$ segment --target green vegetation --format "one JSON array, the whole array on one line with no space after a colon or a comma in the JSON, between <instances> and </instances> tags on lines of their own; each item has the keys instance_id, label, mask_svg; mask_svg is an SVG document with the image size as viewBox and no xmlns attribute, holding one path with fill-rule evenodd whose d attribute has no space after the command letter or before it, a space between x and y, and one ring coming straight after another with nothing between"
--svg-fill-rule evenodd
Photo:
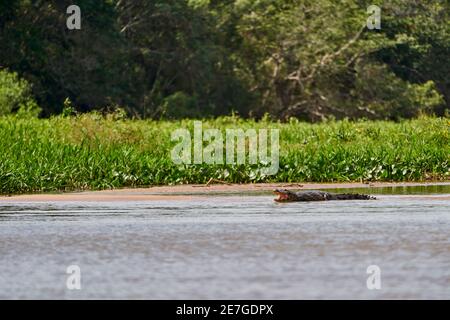
<instances>
[{"instance_id":1,"label":"green vegetation","mask_svg":"<svg viewBox=\"0 0 450 320\"><path fill-rule=\"evenodd\" d=\"M115 113L105 116L95 113L75 116L60 116L47 119L22 118L11 116L0 118L0 194L46 191L115 188L166 184L205 183L211 178L240 183L248 182L355 181L385 181L430 180L448 179L450 174L450 123L448 118L433 118L425 117L414 120L406 120L396 123L384 121L330 121L319 124L304 123L292 118L285 123L271 121L266 117L257 122L236 117L221 117L203 122L204 128L280 128L280 169L277 175L264 177L257 173L256 166L202 165L176 166L171 159L169 154L175 143L170 141L171 132L180 128L193 128L192 120L174 121L125 120L123 114Z\"/></svg>"},{"instance_id":2,"label":"green vegetation","mask_svg":"<svg viewBox=\"0 0 450 320\"><path fill-rule=\"evenodd\" d=\"M31 85L25 80L19 79L17 73L11 73L6 70L0 70L0 116L9 114L14 112L20 115L38 116L40 110L33 98L31 94Z\"/></svg>"},{"instance_id":3,"label":"green vegetation","mask_svg":"<svg viewBox=\"0 0 450 320\"><path fill-rule=\"evenodd\" d=\"M166 0L138 1L106 0L76 0L81 10L81 31L66 28L67 8L73 1L11 0L0 3L0 194L43 191L97 189L164 184L205 183L211 178L233 182L352 181L449 179L450 33L450 2L446 0ZM224 128L281 128L280 170L276 176L263 176L256 165L175 165L170 158L170 134L177 129L194 125L188 118L204 119L204 127ZM366 23L371 14L366 11L371 4L381 7L381 29L369 30Z\"/></svg>"},{"instance_id":4,"label":"green vegetation","mask_svg":"<svg viewBox=\"0 0 450 320\"><path fill-rule=\"evenodd\" d=\"M165 0L139 1L103 0L79 0L75 2L81 9L81 30L67 30L66 25L66 9L73 1L11 0L0 2L0 69L7 68L32 84L33 94L45 117L61 113L64 100L68 97L79 113L122 106L129 116L141 119L180 119L188 117L221 116L237 112L243 117L260 118L268 112L273 118L286 120L293 116L301 120L318 121L330 118L341 119L346 118L391 119L412 118L424 113L443 116L450 105L450 1L444 0ZM370 30L365 27L369 15L367 7L378 4L381 9L381 30ZM0 107L3 114L8 109L14 113L17 109Z\"/></svg>"}]
</instances>

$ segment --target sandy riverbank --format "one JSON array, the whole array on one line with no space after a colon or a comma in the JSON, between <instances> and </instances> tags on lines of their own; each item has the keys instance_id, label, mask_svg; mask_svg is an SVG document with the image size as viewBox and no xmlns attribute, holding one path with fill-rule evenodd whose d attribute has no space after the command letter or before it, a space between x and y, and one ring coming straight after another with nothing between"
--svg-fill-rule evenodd
<instances>
[{"instance_id":1,"label":"sandy riverbank","mask_svg":"<svg viewBox=\"0 0 450 320\"><path fill-rule=\"evenodd\" d=\"M89 201L141 201L182 200L192 199L201 196L210 194L223 193L238 194L245 192L270 191L277 188L283 188L295 190L323 189L338 188L371 188L394 187L406 187L436 185L450 185L450 181L445 182L416 182L394 183L389 182L361 183L275 183L253 184L227 184L193 185L159 186L146 188L124 189L79 192L52 194L38 194L7 196L0 197L0 202L11 201L36 201L40 202L67 201L74 201L78 202Z\"/></svg>"}]
</instances>

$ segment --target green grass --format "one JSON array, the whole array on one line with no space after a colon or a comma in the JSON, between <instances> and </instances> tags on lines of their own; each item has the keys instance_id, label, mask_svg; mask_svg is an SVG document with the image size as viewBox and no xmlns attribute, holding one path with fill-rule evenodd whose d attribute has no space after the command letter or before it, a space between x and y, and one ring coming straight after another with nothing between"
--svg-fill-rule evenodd
<instances>
[{"instance_id":1,"label":"green grass","mask_svg":"<svg viewBox=\"0 0 450 320\"><path fill-rule=\"evenodd\" d=\"M376 122L368 121L335 121L318 124L301 123L295 120L288 123L264 121L257 122L231 117L203 121L203 128L280 128L280 168L278 174L271 176L262 176L255 165L232 166L228 165L199 165L177 166L171 161L170 152L175 143L169 140L173 130L184 127L192 129L193 122L189 120L175 122L163 121L114 120L112 116L105 117L95 114L87 114L69 118L56 117L49 119L20 119L12 117L0 117L0 194L67 190L103 189L168 184L205 183L212 178L238 183L259 182L293 182L394 181L445 180L450 179L450 121L446 118L423 118L396 123L380 121Z\"/></svg>"}]
</instances>

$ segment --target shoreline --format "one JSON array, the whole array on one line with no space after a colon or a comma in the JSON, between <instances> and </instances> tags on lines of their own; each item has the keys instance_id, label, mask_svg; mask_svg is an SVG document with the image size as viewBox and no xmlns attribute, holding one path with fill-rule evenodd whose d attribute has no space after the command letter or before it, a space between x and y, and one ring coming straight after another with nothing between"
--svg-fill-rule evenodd
<instances>
[{"instance_id":1,"label":"shoreline","mask_svg":"<svg viewBox=\"0 0 450 320\"><path fill-rule=\"evenodd\" d=\"M267 192L277 188L282 188L292 190L333 189L349 188L347 189L363 188L404 187L437 186L441 185L450 186L450 181L442 181L440 182L384 182L362 183L348 182L350 183L269 183L247 184L223 184L201 185L197 184L168 186L158 186L142 188L129 188L106 190L59 193L51 193L29 194L6 196L0 196L0 202L43 202L64 201L82 202L143 201L185 200L197 199L201 196L223 194L238 195L244 192Z\"/></svg>"}]
</instances>

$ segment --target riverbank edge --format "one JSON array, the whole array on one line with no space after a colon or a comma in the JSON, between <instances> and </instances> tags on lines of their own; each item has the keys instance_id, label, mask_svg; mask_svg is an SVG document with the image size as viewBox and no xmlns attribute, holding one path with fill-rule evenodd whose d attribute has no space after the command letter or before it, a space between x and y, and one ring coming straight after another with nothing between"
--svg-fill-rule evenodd
<instances>
[{"instance_id":1,"label":"riverbank edge","mask_svg":"<svg viewBox=\"0 0 450 320\"><path fill-rule=\"evenodd\" d=\"M174 200L185 200L207 195L222 194L238 195L244 192L266 192L274 189L281 188L292 190L331 189L349 188L347 189L360 188L406 187L450 185L450 181L440 181L438 182L386 182L356 183L352 182L346 183L269 183L247 184L193 184L169 186L157 186L142 188L128 188L108 190L61 193L24 194L20 195L4 196L0 196L0 202L11 201L36 201L40 202L53 201L74 201L78 202L89 201L144 201L151 200L155 201Z\"/></svg>"}]
</instances>

